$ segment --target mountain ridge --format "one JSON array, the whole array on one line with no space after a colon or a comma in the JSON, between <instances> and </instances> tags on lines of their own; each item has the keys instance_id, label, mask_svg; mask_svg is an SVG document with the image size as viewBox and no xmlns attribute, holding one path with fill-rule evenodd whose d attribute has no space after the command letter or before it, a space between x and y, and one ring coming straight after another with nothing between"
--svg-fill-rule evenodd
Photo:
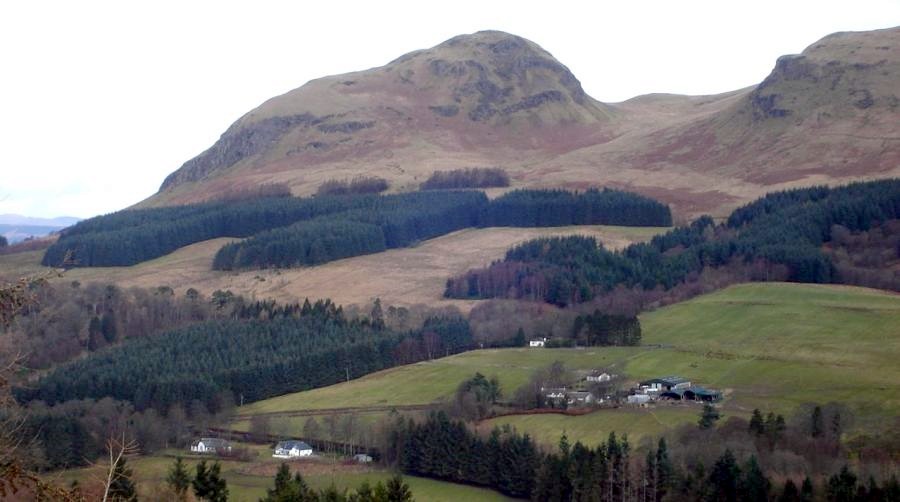
<instances>
[{"instance_id":1,"label":"mountain ridge","mask_svg":"<svg viewBox=\"0 0 900 502\"><path fill-rule=\"evenodd\" d=\"M868 32L841 32L824 37L799 54L780 57L769 75L756 86L711 96L643 95L615 104L600 103L585 93L576 77L547 51L522 37L494 31L457 36L429 49L410 52L381 67L317 79L283 95L271 98L236 121L214 145L168 176L158 193L140 205L165 205L201 201L230 190L263 183L286 183L296 195L310 195L326 179L371 175L387 178L395 192L414 189L434 170L479 166L500 166L510 172L513 187L551 187L582 188L603 185L637 191L672 204L679 214L690 216L705 212L721 213L767 191L814 183L832 183L900 175L900 85L900 59L895 55L900 44L900 27Z\"/></svg>"}]
</instances>

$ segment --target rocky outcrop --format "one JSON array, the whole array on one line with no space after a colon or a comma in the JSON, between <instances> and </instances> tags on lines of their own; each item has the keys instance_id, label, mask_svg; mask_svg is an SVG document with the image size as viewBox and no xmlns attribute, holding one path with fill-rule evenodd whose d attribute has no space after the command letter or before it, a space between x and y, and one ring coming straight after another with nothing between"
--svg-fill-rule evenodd
<instances>
[{"instance_id":1,"label":"rocky outcrop","mask_svg":"<svg viewBox=\"0 0 900 502\"><path fill-rule=\"evenodd\" d=\"M196 181L202 179L215 170L229 167L246 158L256 155L281 139L289 131L298 126L308 127L317 124L322 120L310 114L266 118L245 127L235 125L228 129L212 147L187 162L179 169L168 176L161 185L161 191L181 183Z\"/></svg>"}]
</instances>

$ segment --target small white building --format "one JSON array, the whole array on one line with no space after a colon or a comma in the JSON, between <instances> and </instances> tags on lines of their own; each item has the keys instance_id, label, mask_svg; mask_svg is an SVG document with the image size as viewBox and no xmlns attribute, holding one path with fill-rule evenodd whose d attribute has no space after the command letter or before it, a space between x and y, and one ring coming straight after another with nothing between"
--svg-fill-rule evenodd
<instances>
[{"instance_id":1,"label":"small white building","mask_svg":"<svg viewBox=\"0 0 900 502\"><path fill-rule=\"evenodd\" d=\"M641 382L640 383L641 388L651 391L661 392L676 390L686 389L692 386L691 381L685 378L677 376L665 376L667 377L656 378Z\"/></svg>"},{"instance_id":2,"label":"small white building","mask_svg":"<svg viewBox=\"0 0 900 502\"><path fill-rule=\"evenodd\" d=\"M586 381L598 383L610 381L614 375L608 373L595 370L588 374L585 378Z\"/></svg>"},{"instance_id":3,"label":"small white building","mask_svg":"<svg viewBox=\"0 0 900 502\"><path fill-rule=\"evenodd\" d=\"M565 387L541 387L541 393L546 400L551 401L555 401L562 400L566 398L567 390Z\"/></svg>"},{"instance_id":4,"label":"small white building","mask_svg":"<svg viewBox=\"0 0 900 502\"><path fill-rule=\"evenodd\" d=\"M191 444L190 448L191 452L203 454L217 454L221 455L231 453L232 448L229 442L223 439L217 438L201 438Z\"/></svg>"},{"instance_id":5,"label":"small white building","mask_svg":"<svg viewBox=\"0 0 900 502\"><path fill-rule=\"evenodd\" d=\"M636 394L627 396L627 403L632 405L645 406L649 404L651 399L649 395L645 394Z\"/></svg>"},{"instance_id":6,"label":"small white building","mask_svg":"<svg viewBox=\"0 0 900 502\"><path fill-rule=\"evenodd\" d=\"M544 347L547 340L547 338L541 338L539 339L534 339L529 341L529 347Z\"/></svg>"},{"instance_id":7,"label":"small white building","mask_svg":"<svg viewBox=\"0 0 900 502\"><path fill-rule=\"evenodd\" d=\"M585 391L571 391L566 393L567 404L571 407L578 407L591 405L596 402L596 397L593 393Z\"/></svg>"},{"instance_id":8,"label":"small white building","mask_svg":"<svg viewBox=\"0 0 900 502\"><path fill-rule=\"evenodd\" d=\"M313 451L311 446L302 441L296 440L279 441L274 450L273 457L278 458L289 458L306 457L311 456Z\"/></svg>"},{"instance_id":9,"label":"small white building","mask_svg":"<svg viewBox=\"0 0 900 502\"><path fill-rule=\"evenodd\" d=\"M356 454L353 458L357 463L361 463L363 464L370 463L373 461L373 457L369 455L365 454Z\"/></svg>"}]
</instances>

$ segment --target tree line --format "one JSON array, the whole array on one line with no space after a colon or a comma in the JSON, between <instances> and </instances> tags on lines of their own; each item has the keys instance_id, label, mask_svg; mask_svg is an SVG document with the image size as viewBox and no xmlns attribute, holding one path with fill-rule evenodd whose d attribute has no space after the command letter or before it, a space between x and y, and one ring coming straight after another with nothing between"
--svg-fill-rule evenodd
<instances>
[{"instance_id":1,"label":"tree line","mask_svg":"<svg viewBox=\"0 0 900 502\"><path fill-rule=\"evenodd\" d=\"M496 167L490 168L480 168L476 167L433 172L420 186L421 190L476 188L503 187L509 186L510 182L509 176L504 169Z\"/></svg>"},{"instance_id":2,"label":"tree line","mask_svg":"<svg viewBox=\"0 0 900 502\"><path fill-rule=\"evenodd\" d=\"M724 267L736 261L747 263L756 261L787 268L786 280L800 282L826 283L841 281L830 258L821 248L832 239L832 229L839 226L852 231L863 231L900 216L900 180L882 180L833 188L817 187L774 193L736 210L724 224L716 225L710 217L702 217L687 226L677 228L646 243L634 244L619 252L607 251L592 238L575 236L571 237L539 239L522 244L508 251L504 260L448 280L445 295L452 298L476 298L509 297L539 300L559 305L585 302L618 286L669 290L702 270Z\"/></svg>"},{"instance_id":3,"label":"tree line","mask_svg":"<svg viewBox=\"0 0 900 502\"><path fill-rule=\"evenodd\" d=\"M667 227L672 225L672 217L669 207L653 199L629 192L605 188L603 189L592 189L582 192L572 192L564 190L514 190L492 201L489 208L481 217L480 226L545 227L581 225L659 226Z\"/></svg>"},{"instance_id":4,"label":"tree line","mask_svg":"<svg viewBox=\"0 0 900 502\"><path fill-rule=\"evenodd\" d=\"M641 337L641 328L639 319L635 316L629 316L609 314L596 310L591 314L587 314L576 317L572 330L572 338L577 345L588 346L635 346L640 345Z\"/></svg>"},{"instance_id":5,"label":"tree line","mask_svg":"<svg viewBox=\"0 0 900 502\"><path fill-rule=\"evenodd\" d=\"M399 333L382 328L377 322L350 320L311 313L300 317L292 316L267 320L217 320L198 323L157 336L135 340L92 353L86 357L57 367L38 381L34 387L14 389L19 402L40 400L50 405L74 399L110 397L133 403L137 410L152 408L163 414L172 406L197 401L214 413L221 408L220 394L226 393L234 400L250 402L288 393L321 387L390 367L417 361L432 354L443 355L470 349L471 339L467 322L459 318L435 318L427 320L421 330Z\"/></svg>"},{"instance_id":6,"label":"tree line","mask_svg":"<svg viewBox=\"0 0 900 502\"><path fill-rule=\"evenodd\" d=\"M380 193L386 191L389 187L388 181L380 177L358 176L348 180L331 179L321 184L317 190L317 195L340 195L361 194Z\"/></svg>"},{"instance_id":7,"label":"tree line","mask_svg":"<svg viewBox=\"0 0 900 502\"><path fill-rule=\"evenodd\" d=\"M92 283L82 284L76 280L67 284L42 282L31 285L29 290L35 301L24 308L9 327L7 335L14 346L23 353L23 364L32 369L45 369L78 357L85 353L94 352L130 339L146 338L162 332L194 323L217 319L268 319L311 314L339 319L344 317L343 308L336 306L329 300L289 304L279 304L273 301L250 301L229 291L218 290L207 296L192 288L179 295L166 285L154 288L123 288L110 284Z\"/></svg>"},{"instance_id":8,"label":"tree line","mask_svg":"<svg viewBox=\"0 0 900 502\"><path fill-rule=\"evenodd\" d=\"M599 224L669 226L671 215L667 206L648 198L622 191L603 189L577 193L555 190L517 190L491 201L480 191L417 192L389 195L364 194L328 195L306 198L279 196L211 202L192 205L122 211L85 220L63 231L58 241L48 248L42 260L43 265L73 267L126 266L162 256L189 244L220 237L252 238L245 241L226 245L217 256L215 266L219 269L276 266L313 265L340 258L405 246L464 228L492 226L549 226Z\"/></svg>"},{"instance_id":9,"label":"tree line","mask_svg":"<svg viewBox=\"0 0 900 502\"><path fill-rule=\"evenodd\" d=\"M210 239L222 237L247 237L263 231L292 224L298 221L374 204L376 195L351 197L319 197L313 198L271 197L233 202L219 201L199 204L121 211L84 220L62 231L59 240L47 249L42 261L45 266L97 267L102 266L128 266L165 255L183 246Z\"/></svg>"},{"instance_id":10,"label":"tree line","mask_svg":"<svg viewBox=\"0 0 900 502\"><path fill-rule=\"evenodd\" d=\"M387 437L388 445L383 457L386 462L397 467L404 473L459 483L490 487L513 497L528 498L534 487L536 469L540 460L538 448L529 436L495 430L485 439L470 431L463 421L451 421L444 412L432 413L423 423L399 419Z\"/></svg>"},{"instance_id":11,"label":"tree line","mask_svg":"<svg viewBox=\"0 0 900 502\"><path fill-rule=\"evenodd\" d=\"M657 202L629 193L609 190L574 193L557 190L517 190L489 202L482 192L465 191L413 193L400 198L383 198L382 203L363 210L354 210L303 222L259 234L247 240L226 245L216 254L214 269L225 270L258 267L287 267L301 265L315 265L342 258L378 252L388 249L403 247L457 230L477 226L520 226L524 227L598 224L643 225L670 225L671 217L668 207Z\"/></svg>"},{"instance_id":12,"label":"tree line","mask_svg":"<svg viewBox=\"0 0 900 502\"><path fill-rule=\"evenodd\" d=\"M218 270L315 265L342 258L379 252L388 249L408 246L413 243L477 225L479 209L488 203L486 197L482 192L462 191L458 192L413 193L396 196L380 197L367 207L309 220L258 234L246 240L225 245L215 256L213 268Z\"/></svg>"},{"instance_id":13,"label":"tree line","mask_svg":"<svg viewBox=\"0 0 900 502\"><path fill-rule=\"evenodd\" d=\"M418 423L400 418L390 427L386 441L384 461L408 474L488 487L513 497L544 501L633 501L696 500L713 502L774 500L793 502L820 500L850 502L900 500L900 487L896 475L872 465L857 464L857 468L881 473L866 477L835 461L846 454L840 444L840 426L835 433L816 428L815 409L824 417L823 407L815 407L811 416L806 408L786 425L782 417L769 413L766 418L756 409L752 421L733 417L719 427L685 426L665 438L635 444L613 432L595 447L570 443L563 432L557 449L549 452L537 446L527 434L520 434L508 427L495 429L486 437L436 411ZM825 424L831 423L836 409L833 405ZM807 474L796 479L798 472Z\"/></svg>"}]
</instances>

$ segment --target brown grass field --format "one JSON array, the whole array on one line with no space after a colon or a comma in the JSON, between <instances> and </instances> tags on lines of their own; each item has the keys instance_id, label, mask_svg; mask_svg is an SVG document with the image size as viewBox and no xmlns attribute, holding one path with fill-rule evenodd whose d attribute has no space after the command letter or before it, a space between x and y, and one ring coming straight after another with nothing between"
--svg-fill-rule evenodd
<instances>
[{"instance_id":1,"label":"brown grass field","mask_svg":"<svg viewBox=\"0 0 900 502\"><path fill-rule=\"evenodd\" d=\"M187 246L166 256L130 267L86 268L69 270L61 280L70 281L114 283L122 287L147 287L170 286L180 294L192 287L207 295L218 289L228 290L251 297L289 302L301 301L305 298L329 298L343 305L366 304L379 297L387 305L404 305L425 304L437 306L455 305L464 311L468 311L475 302L442 299L446 278L500 259L511 246L539 237L578 234L594 236L608 248L619 249L633 242L645 240L666 229L651 227L574 226L550 228L507 228L467 229L426 241L415 247L390 250L381 253L345 259L314 267L277 270L253 270L241 272L220 272L211 270L212 259L217 250L232 239L224 238L206 241ZM46 269L39 266L42 251L0 256L0 278L40 273Z\"/></svg>"}]
</instances>

